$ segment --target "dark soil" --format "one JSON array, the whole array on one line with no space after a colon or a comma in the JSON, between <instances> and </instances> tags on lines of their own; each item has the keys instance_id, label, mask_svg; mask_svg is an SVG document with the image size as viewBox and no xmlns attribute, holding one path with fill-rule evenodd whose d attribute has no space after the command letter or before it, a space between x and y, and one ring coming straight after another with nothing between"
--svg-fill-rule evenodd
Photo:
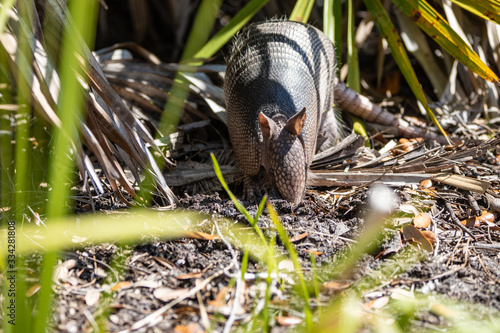
<instances>
[{"instance_id":1,"label":"dark soil","mask_svg":"<svg viewBox=\"0 0 500 333\"><path fill-rule=\"evenodd\" d=\"M159 240L135 246L102 245L71 253L63 265L68 264L69 269L57 289L57 303L54 322L56 330L72 332L84 331L92 327L92 318L110 318L102 324L110 331L124 331L136 325L139 331L179 331L200 332L207 329L222 331L233 308L236 323L244 324L256 319L252 312L263 298L265 293L261 283L250 275L268 271L256 260L250 262L244 287L237 307L233 302L235 295L235 258L241 265L242 255L237 248L220 240L180 239L167 242ZM309 191L303 203L295 207L280 199L271 199L290 238L301 235L303 238L293 243L307 279L311 278L311 252L315 253L316 267L319 280L323 285L320 299L312 302L325 302L339 294L330 282L346 283L353 288L362 291L367 302L402 291L428 295L437 294L456 301L476 303L500 311L500 294L497 287L500 280L500 234L497 228L467 228L476 237L476 241L453 224L449 213L440 200L420 194L412 195L409 189L399 188L400 203L416 203L416 197L432 207L434 226L438 239L433 252L427 252L411 239L404 242L398 224L410 215L399 212L394 220L389 219L380 227L384 230L381 244L364 256L351 273L338 276L331 268L346 255L366 228L364 219L372 213L366 202L368 191L364 189L339 198L320 191ZM246 225L250 225L227 197L220 192L207 195L186 195L181 201L181 207L211 215L227 217ZM300 317L304 314L300 303L290 303L291 286L284 280L275 280L271 293L272 304L276 304L276 318L287 316ZM444 317L432 311L417 313L415 328L447 327L448 323ZM459 190L448 200L465 215L474 215ZM274 236L275 230L266 210L257 223L267 237ZM199 291L179 300L179 291L181 295L202 284ZM257 205L249 202L243 203L252 215L256 213ZM217 236L213 223L200 228ZM477 196L480 210L487 205L481 196ZM108 316L99 316L106 306L110 307ZM96 291L101 297L100 302L91 301ZM287 252L278 240L277 251ZM389 275L385 270L400 267ZM157 316L153 313L160 309L165 310ZM286 260L281 270L286 273ZM438 192L447 188L439 185Z\"/></svg>"}]
</instances>

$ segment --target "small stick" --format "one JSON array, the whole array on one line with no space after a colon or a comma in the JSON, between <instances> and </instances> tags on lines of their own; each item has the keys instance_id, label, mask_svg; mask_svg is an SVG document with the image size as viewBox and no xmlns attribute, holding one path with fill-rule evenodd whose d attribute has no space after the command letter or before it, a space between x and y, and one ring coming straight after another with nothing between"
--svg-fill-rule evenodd
<instances>
[{"instance_id":1,"label":"small stick","mask_svg":"<svg viewBox=\"0 0 500 333\"><path fill-rule=\"evenodd\" d=\"M450 203L444 200L443 200L446 208L449 212L451 217L452 222L456 225L466 233L470 235L474 240L475 241L477 240L474 234L465 226L464 226L456 216L452 207Z\"/></svg>"},{"instance_id":2,"label":"small stick","mask_svg":"<svg viewBox=\"0 0 500 333\"><path fill-rule=\"evenodd\" d=\"M468 193L467 192L466 197L473 209L476 216L480 216L481 215L481 211L477 202L473 196L473 195L469 190Z\"/></svg>"}]
</instances>

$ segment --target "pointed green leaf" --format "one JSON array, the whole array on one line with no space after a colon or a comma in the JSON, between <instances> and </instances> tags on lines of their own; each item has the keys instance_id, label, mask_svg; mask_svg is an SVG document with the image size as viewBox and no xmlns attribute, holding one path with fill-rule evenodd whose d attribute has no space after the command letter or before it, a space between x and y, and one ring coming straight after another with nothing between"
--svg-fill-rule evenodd
<instances>
[{"instance_id":1,"label":"pointed green leaf","mask_svg":"<svg viewBox=\"0 0 500 333\"><path fill-rule=\"evenodd\" d=\"M450 0L455 4L467 10L468 11L485 19L493 21L498 24L500 24L500 1L496 0L483 1L471 0Z\"/></svg>"},{"instance_id":2,"label":"pointed green leaf","mask_svg":"<svg viewBox=\"0 0 500 333\"><path fill-rule=\"evenodd\" d=\"M449 53L463 64L469 68L484 79L494 82L498 82L498 78L488 66L482 62L478 55L474 52L450 26L440 14L424 0L392 0L405 14L415 21L420 28L428 35L432 38Z\"/></svg>"},{"instance_id":3,"label":"pointed green leaf","mask_svg":"<svg viewBox=\"0 0 500 333\"><path fill-rule=\"evenodd\" d=\"M313 0L298 0L290 16L290 20L305 23L308 21L311 12L315 1Z\"/></svg>"},{"instance_id":4,"label":"pointed green leaf","mask_svg":"<svg viewBox=\"0 0 500 333\"><path fill-rule=\"evenodd\" d=\"M353 0L348 0L348 21L347 42L347 46L348 52L347 56L348 72L347 82L349 87L350 88L360 93L360 72L359 67L358 52L357 48L355 44L355 10Z\"/></svg>"},{"instance_id":5,"label":"pointed green leaf","mask_svg":"<svg viewBox=\"0 0 500 333\"><path fill-rule=\"evenodd\" d=\"M1 4L0 11L0 33L3 33L4 30L9 16L9 13L11 9L15 2L15 0L6 0Z\"/></svg>"},{"instance_id":6,"label":"pointed green leaf","mask_svg":"<svg viewBox=\"0 0 500 333\"><path fill-rule=\"evenodd\" d=\"M259 11L269 0L252 0L240 11L231 19L229 23L212 37L194 56L194 58L203 59L210 58L224 45Z\"/></svg>"},{"instance_id":7,"label":"pointed green leaf","mask_svg":"<svg viewBox=\"0 0 500 333\"><path fill-rule=\"evenodd\" d=\"M181 60L189 59L196 54L207 41L211 32L217 16L217 11L219 10L222 0L203 0L198 10L185 47L182 55Z\"/></svg>"},{"instance_id":8,"label":"pointed green leaf","mask_svg":"<svg viewBox=\"0 0 500 333\"><path fill-rule=\"evenodd\" d=\"M382 35L387 41L392 54L407 82L417 99L422 105L433 122L438 128L443 135L447 138L447 135L428 105L427 101L405 50L395 28L383 6L379 0L364 0L365 5L374 19Z\"/></svg>"}]
</instances>

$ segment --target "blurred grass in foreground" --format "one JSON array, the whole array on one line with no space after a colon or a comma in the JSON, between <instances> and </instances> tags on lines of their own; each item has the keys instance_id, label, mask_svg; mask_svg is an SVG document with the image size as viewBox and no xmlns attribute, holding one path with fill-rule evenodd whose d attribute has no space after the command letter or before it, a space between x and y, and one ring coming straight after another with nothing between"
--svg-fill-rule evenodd
<instances>
[{"instance_id":1,"label":"blurred grass in foreground","mask_svg":"<svg viewBox=\"0 0 500 333\"><path fill-rule=\"evenodd\" d=\"M78 217L64 217L72 206L68 199L75 177L74 162L78 147L71 144L77 139L83 101L78 80L82 75L81 59L77 43L81 37L91 46L98 1L70 0L69 5L74 24L64 30L58 67L61 79L61 94L57 104L62 127L48 125L41 119L34 118L30 83L33 53L30 47L33 27L20 25L17 32L19 52L17 67L26 71L16 72L4 47L0 51L0 87L2 102L0 113L1 200L3 229L1 230L0 265L3 275L3 332L46 332L52 316L52 283L53 269L59 254L64 251L104 242L116 242L120 244L133 244L147 240L153 235L167 241L186 236L186 225L196 231L197 224L209 217L195 213L182 211L160 212L149 210L131 210L125 214L103 214ZM271 273L279 273L277 261L288 259L293 261L298 288L289 296L301 306L305 313L304 331L355 332L363 325L377 331L405 332L413 330L419 311L430 311L447 319L452 326L449 332L463 332L479 329L494 332L500 323L497 311L488 312L477 305L453 302L435 295L424 295L388 301L389 307L365 315L363 294L383 281L363 279L343 295L336 296L331 304L323 308L319 301L315 308L311 306L310 300L318 295L318 286L327 275L335 275L338 279L349 273L370 247L377 244L366 240L378 239L382 228L373 228L364 233L356 247L340 261L318 268L313 276L303 274L296 254L272 207L268 205L268 211L278 231L273 238L267 239L257 225L258 217L264 212L266 197L262 200L257 215L252 217L232 195L233 201L254 228L253 232L245 231L238 225L228 227L236 236L230 240L245 250L241 272L243 277L248 258L266 264L268 273L265 308L254 314L256 319L251 321L254 328L260 328L260 322L267 331L275 311L270 305ZM186 52L186 57L209 58L268 1L254 0L211 40L205 43L207 35ZM27 296L28 291L26 255L35 252L44 254L41 271L40 292ZM341 40L339 29L342 16L338 0L328 5L336 11L325 15L329 20L329 35ZM23 22L32 22L33 1L21 0L16 7ZM313 1L300 1L293 13L297 19L306 20L313 6ZM28 222L29 206L48 218L46 227ZM16 1L3 1L0 12L0 31L5 28L9 11ZM16 306L16 326L9 324L8 306L14 298ZM288 251L286 258L276 254L276 235L278 235ZM15 271L15 298L10 297L9 271ZM418 253L409 251L406 258L398 258L410 263L419 260ZM10 237L7 221L13 221L15 226L15 238ZM389 275L388 264L378 269L383 279ZM39 143L44 150L33 149L40 137L48 141L53 138L51 145L43 141ZM48 194L45 187L32 187L47 181L51 190ZM17 87L12 85L14 75L19 75ZM15 239L15 252L7 246ZM204 17L213 22L215 17ZM58 50L48 50L59 55ZM355 74L352 80L360 80ZM352 35L349 42L353 45Z\"/></svg>"}]
</instances>

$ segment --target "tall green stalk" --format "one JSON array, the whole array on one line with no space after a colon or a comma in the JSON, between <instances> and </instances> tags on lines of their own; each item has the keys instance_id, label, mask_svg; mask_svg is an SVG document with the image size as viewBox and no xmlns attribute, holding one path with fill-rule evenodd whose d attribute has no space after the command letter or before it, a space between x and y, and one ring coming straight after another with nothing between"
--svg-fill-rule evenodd
<instances>
[{"instance_id":1,"label":"tall green stalk","mask_svg":"<svg viewBox=\"0 0 500 333\"><path fill-rule=\"evenodd\" d=\"M70 157L70 152L76 154L72 142L77 142L79 125L82 117L83 103L83 89L77 78L82 72L82 62L80 57L78 43L82 38L89 45L93 45L95 34L98 0L83 1L73 0L69 3L69 13L73 21L69 20L64 33L62 43L62 50L60 66L61 80L61 90L58 102L59 115L62 124L60 128L55 128L54 139L54 150L55 154L50 164L49 177L49 185L51 189L48 195L47 218L52 219L63 216L66 212L65 203L69 196L74 178L74 158ZM42 333L47 330L47 323L51 313L52 277L52 272L58 258L57 251L48 251L44 256L42 265L41 288L38 303L38 312L35 325L35 332Z\"/></svg>"},{"instance_id":2,"label":"tall green stalk","mask_svg":"<svg viewBox=\"0 0 500 333\"><path fill-rule=\"evenodd\" d=\"M27 25L20 24L18 34L19 37L17 62L18 73L18 85L17 89L18 97L18 108L15 121L16 125L15 148L15 176L14 180L15 188L15 197L14 212L17 223L21 221L24 213L26 213L30 195L30 178L31 170L29 141L30 133L31 111L31 82L25 81L25 78L31 78L32 74L31 65L33 57L30 46L32 40L30 35L31 31L31 25L33 14L33 7L25 0L19 2L18 8L20 18Z\"/></svg>"}]
</instances>

